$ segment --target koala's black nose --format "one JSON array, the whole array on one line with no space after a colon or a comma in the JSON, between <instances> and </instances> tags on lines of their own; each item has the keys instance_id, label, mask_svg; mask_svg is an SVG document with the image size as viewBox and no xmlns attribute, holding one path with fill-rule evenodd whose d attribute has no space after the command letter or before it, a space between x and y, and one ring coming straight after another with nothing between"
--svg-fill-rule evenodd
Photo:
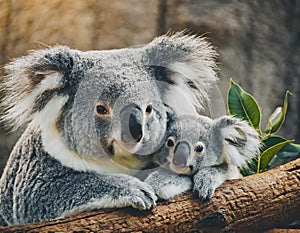
<instances>
[{"instance_id":1,"label":"koala's black nose","mask_svg":"<svg viewBox=\"0 0 300 233\"><path fill-rule=\"evenodd\" d=\"M134 112L130 114L129 119L129 130L132 137L136 142L139 142L141 140L143 132L142 129L141 119L137 119L141 117Z\"/></svg>"},{"instance_id":2,"label":"koala's black nose","mask_svg":"<svg viewBox=\"0 0 300 233\"><path fill-rule=\"evenodd\" d=\"M187 161L190 154L191 149L188 143L184 141L179 141L181 142L178 142L174 150L174 154L173 161L174 164L181 167L185 167L187 165Z\"/></svg>"},{"instance_id":3,"label":"koala's black nose","mask_svg":"<svg viewBox=\"0 0 300 233\"><path fill-rule=\"evenodd\" d=\"M143 115L141 110L139 107L130 105L123 109L122 113L121 114L121 124L122 130L121 134L122 140L125 143L135 143L140 142L143 136L143 125L142 127L143 119Z\"/></svg>"}]
</instances>

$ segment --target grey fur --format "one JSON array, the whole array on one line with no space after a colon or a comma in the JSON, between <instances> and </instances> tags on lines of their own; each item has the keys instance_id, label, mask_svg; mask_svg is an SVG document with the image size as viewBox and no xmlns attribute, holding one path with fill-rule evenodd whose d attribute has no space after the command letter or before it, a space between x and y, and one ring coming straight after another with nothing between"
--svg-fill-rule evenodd
<instances>
[{"instance_id":1,"label":"grey fur","mask_svg":"<svg viewBox=\"0 0 300 233\"><path fill-rule=\"evenodd\" d=\"M72 213L76 213L76 208L83 207L83 210L89 210L88 203L96 202L96 207L91 208L132 206L141 209L148 209L155 205L156 197L151 187L142 182L136 178L123 174L104 175L86 172L76 171L63 165L43 150L39 129L31 129L26 131L12 153L5 170L5 176L2 177L0 193L1 201L1 208L0 215L3 220L2 225L10 225L27 223L53 219L66 216ZM97 206L97 201L105 198L101 202L103 206Z\"/></svg>"},{"instance_id":2,"label":"grey fur","mask_svg":"<svg viewBox=\"0 0 300 233\"><path fill-rule=\"evenodd\" d=\"M58 218L86 210L110 207L130 206L140 209L148 209L155 205L156 197L152 188L146 183L123 173L132 174L153 162L152 154L164 143L167 123L167 109L183 114L187 105L196 112L200 110L205 112L209 89L214 85L216 80L214 59L216 54L209 44L203 39L178 33L173 35L160 37L144 47L106 51L91 51L83 52L61 46L35 51L24 57L16 59L5 67L7 74L0 87L6 93L1 105L6 110L2 120L15 128L27 125L26 130L15 146L0 181L0 224L5 225L27 223ZM188 101L181 106L171 101L170 91L177 88L184 90Z\"/></svg>"},{"instance_id":3,"label":"grey fur","mask_svg":"<svg viewBox=\"0 0 300 233\"><path fill-rule=\"evenodd\" d=\"M158 167L149 173L145 180L145 182L151 186L154 190L155 193L159 199L163 200L167 200L176 196L184 193L191 190L193 186L192 181L192 179L188 176L177 174L167 169L161 168L163 167Z\"/></svg>"},{"instance_id":4,"label":"grey fur","mask_svg":"<svg viewBox=\"0 0 300 233\"><path fill-rule=\"evenodd\" d=\"M192 177L193 181L193 191L196 192L200 200L209 199L213 194L216 188L220 186L225 180L238 178L241 176L238 169L246 166L248 161L257 156L259 149L260 143L257 132L245 122L233 117L223 116L215 120L202 116L182 116L180 117L172 117L168 128L166 144L160 151L156 153L154 160L167 169L169 169L176 173L188 175ZM175 178L175 174L170 173L166 174L162 169L160 173L165 173L164 179L160 178L154 181L151 174L144 180L153 187L158 197L161 192L161 179L166 183L171 183ZM176 181L177 189L183 192L178 191L176 195L187 191L186 185L184 180L181 182ZM167 143L171 139L173 143ZM164 189L165 194L169 191ZM196 152L197 148L200 152Z\"/></svg>"}]
</instances>

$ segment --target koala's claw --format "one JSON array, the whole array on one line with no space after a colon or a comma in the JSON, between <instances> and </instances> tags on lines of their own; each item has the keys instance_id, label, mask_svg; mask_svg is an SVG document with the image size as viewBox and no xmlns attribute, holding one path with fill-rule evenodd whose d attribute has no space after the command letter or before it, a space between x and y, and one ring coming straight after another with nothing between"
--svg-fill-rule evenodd
<instances>
[{"instance_id":1,"label":"koala's claw","mask_svg":"<svg viewBox=\"0 0 300 233\"><path fill-rule=\"evenodd\" d=\"M206 200L209 200L213 195L215 191L215 190L218 186L218 185L213 178L200 173L199 173L194 176L194 185L193 190L197 195L200 201L202 202Z\"/></svg>"},{"instance_id":2,"label":"koala's claw","mask_svg":"<svg viewBox=\"0 0 300 233\"><path fill-rule=\"evenodd\" d=\"M155 194L153 189L147 184L143 182L139 181L140 182L134 182L134 184L132 184L132 183L121 191L121 195L119 195L121 199L120 202L124 202L125 207L126 206L130 206L137 209L142 210L147 210L152 208L156 205L157 197Z\"/></svg>"},{"instance_id":3,"label":"koala's claw","mask_svg":"<svg viewBox=\"0 0 300 233\"><path fill-rule=\"evenodd\" d=\"M211 197L213 196L215 189L215 188L211 186L211 187L206 186L198 187L199 186L195 187L194 185L193 191L197 194L198 200L199 198L200 202L203 202L207 200L211 199Z\"/></svg>"}]
</instances>

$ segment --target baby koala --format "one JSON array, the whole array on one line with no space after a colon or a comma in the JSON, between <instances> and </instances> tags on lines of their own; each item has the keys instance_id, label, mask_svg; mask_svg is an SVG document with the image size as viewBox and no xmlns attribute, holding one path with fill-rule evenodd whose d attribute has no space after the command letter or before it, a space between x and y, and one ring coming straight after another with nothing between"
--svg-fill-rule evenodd
<instances>
[{"instance_id":1,"label":"baby koala","mask_svg":"<svg viewBox=\"0 0 300 233\"><path fill-rule=\"evenodd\" d=\"M196 193L201 201L211 198L216 188L220 186L225 180L238 178L242 177L238 169L246 166L248 161L254 158L258 155L260 143L258 138L258 134L253 127L249 126L247 122L241 120L230 116L223 116L215 120L202 116L183 116L179 117L171 117L168 128L166 142L164 146L155 154L155 162L173 172L167 171L161 168L149 175L145 181L153 187L158 197L162 199L168 199L187 191L191 188ZM192 177L191 181L188 176Z\"/></svg>"}]
</instances>

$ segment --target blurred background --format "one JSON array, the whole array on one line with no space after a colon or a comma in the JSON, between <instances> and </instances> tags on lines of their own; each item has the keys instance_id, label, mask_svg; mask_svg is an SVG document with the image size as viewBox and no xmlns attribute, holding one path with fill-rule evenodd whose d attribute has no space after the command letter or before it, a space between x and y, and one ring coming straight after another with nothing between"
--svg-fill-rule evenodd
<instances>
[{"instance_id":1,"label":"blurred background","mask_svg":"<svg viewBox=\"0 0 300 233\"><path fill-rule=\"evenodd\" d=\"M135 46L148 43L155 37L165 33L170 30L175 31L186 29L198 35L205 35L216 48L220 55L218 59L219 67L220 87L225 99L229 85L230 78L239 83L244 89L255 97L262 108L263 120L261 128L265 127L268 117L278 105L282 105L284 94L287 89L294 93L290 98L287 118L280 135L300 142L299 118L300 88L300 1L294 0L268 0L264 1L256 0L170 0L78 0L0 0L0 65L2 66L13 58L25 55L28 50L43 48L48 45L63 44L75 49L84 50L109 49ZM9 153L18 136L18 133L9 133L0 126L0 175Z\"/></svg>"}]
</instances>

